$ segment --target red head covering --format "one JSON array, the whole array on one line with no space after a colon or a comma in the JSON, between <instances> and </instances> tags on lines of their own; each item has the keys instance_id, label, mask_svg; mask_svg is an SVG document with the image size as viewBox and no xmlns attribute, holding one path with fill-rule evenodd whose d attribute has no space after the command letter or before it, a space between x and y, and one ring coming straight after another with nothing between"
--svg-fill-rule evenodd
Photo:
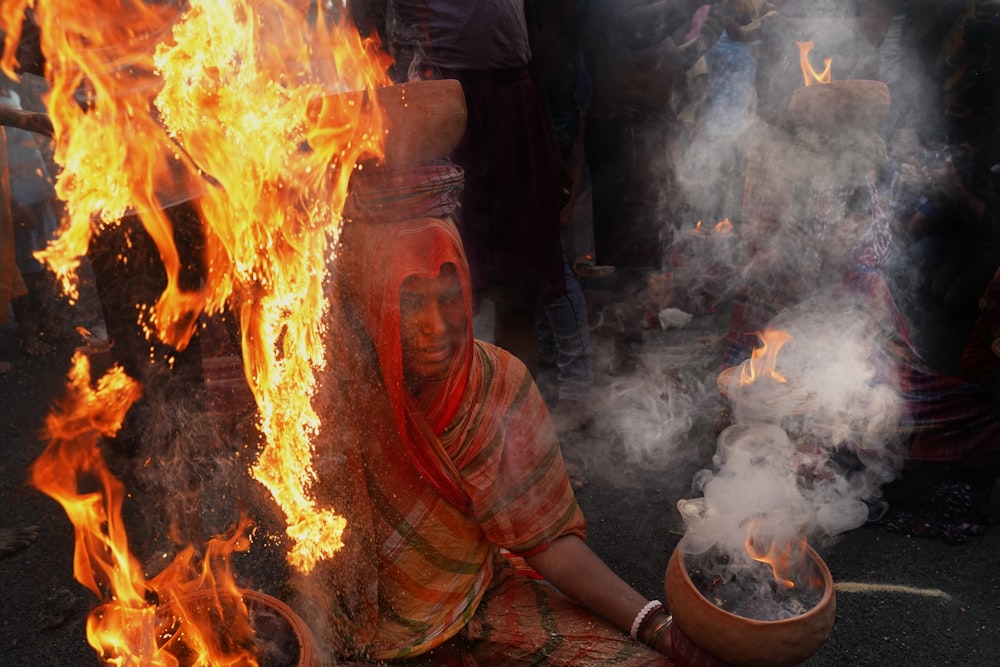
<instances>
[{"instance_id":1,"label":"red head covering","mask_svg":"<svg viewBox=\"0 0 1000 667\"><path fill-rule=\"evenodd\" d=\"M421 474L451 502L462 509L468 506L468 499L458 486L453 466L436 441L455 415L462 401L468 384L472 359L472 317L469 269L458 232L452 222L436 218L421 218L388 223L376 222L351 222L346 225L335 267L341 295L362 320L374 343L391 406L409 458ZM446 263L454 264L462 288L467 327L464 344L453 360L447 379L425 383L418 396L412 396L404 381L400 321L400 289L407 277L435 278Z\"/></svg>"}]
</instances>

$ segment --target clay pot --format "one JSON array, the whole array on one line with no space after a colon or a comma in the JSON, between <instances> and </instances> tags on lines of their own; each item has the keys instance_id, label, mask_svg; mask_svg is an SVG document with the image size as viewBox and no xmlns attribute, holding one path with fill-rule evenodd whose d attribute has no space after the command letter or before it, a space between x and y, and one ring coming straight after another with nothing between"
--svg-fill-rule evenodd
<instances>
[{"instance_id":1,"label":"clay pot","mask_svg":"<svg viewBox=\"0 0 1000 667\"><path fill-rule=\"evenodd\" d=\"M242 588L239 593L250 614L251 628L260 641L256 642L261 653L258 658L261 665L280 665L293 664L299 667L317 667L321 664L316 641L306 623L283 602L269 595ZM126 623L126 627L133 627L138 632L129 644L134 647L150 646L154 643L150 633L155 633L155 643L160 646L174 633L183 632L183 624L177 624L176 615L171 609L181 602L187 610L203 608L207 617L226 618L228 613L236 613L235 594L221 589L208 588L183 594L178 599L167 602L155 609L154 616L146 616L146 621L142 620L144 611L138 611L138 622ZM92 617L102 618L112 605L103 605L92 611ZM141 660L144 656L128 656ZM122 613L121 609L115 609L115 613Z\"/></svg>"},{"instance_id":2,"label":"clay pot","mask_svg":"<svg viewBox=\"0 0 1000 667\"><path fill-rule=\"evenodd\" d=\"M816 606L797 617L776 621L761 621L738 616L719 608L700 593L689 577L683 553L683 539L670 557L665 576L665 595L675 623L691 642L720 660L735 665L753 667L780 667L798 665L816 652L828 639L832 630L836 606L833 579L825 563L812 548L808 548L808 555L820 574L823 582L823 594Z\"/></svg>"},{"instance_id":3,"label":"clay pot","mask_svg":"<svg viewBox=\"0 0 1000 667\"><path fill-rule=\"evenodd\" d=\"M881 81L867 80L844 80L798 88L792 93L788 108L789 116L796 125L826 132L836 132L849 129L873 131L887 114L890 106L891 98L887 85Z\"/></svg>"},{"instance_id":4,"label":"clay pot","mask_svg":"<svg viewBox=\"0 0 1000 667\"><path fill-rule=\"evenodd\" d=\"M375 95L387 116L387 135L385 147L385 162L392 166L408 166L446 157L455 147L464 132L467 116L464 93L460 83L454 79L417 81L375 89Z\"/></svg>"},{"instance_id":5,"label":"clay pot","mask_svg":"<svg viewBox=\"0 0 1000 667\"><path fill-rule=\"evenodd\" d=\"M764 421L779 421L783 417L813 413L820 406L816 395L803 389L794 379L790 379L788 384L778 384L765 378L746 386L739 385L741 366L737 365L724 369L717 377L717 386L721 394L729 400L736 412Z\"/></svg>"}]
</instances>

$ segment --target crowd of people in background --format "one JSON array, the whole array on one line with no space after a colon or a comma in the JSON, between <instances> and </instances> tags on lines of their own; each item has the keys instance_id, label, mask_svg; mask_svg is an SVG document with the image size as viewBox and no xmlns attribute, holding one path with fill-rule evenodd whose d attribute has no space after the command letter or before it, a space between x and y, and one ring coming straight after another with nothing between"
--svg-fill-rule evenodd
<instances>
[{"instance_id":1,"label":"crowd of people in background","mask_svg":"<svg viewBox=\"0 0 1000 667\"><path fill-rule=\"evenodd\" d=\"M915 452L928 461L993 460L996 441L992 417L996 355L990 351L997 325L980 305L1000 262L995 229L997 165L996 4L989 2L728 2L708 4L685 2L534 0L525 3L524 18L501 2L489 32L500 45L489 48L477 21L448 3L354 2L361 29L378 33L395 59L396 79L455 77L463 81L469 103L469 129L454 159L467 173L459 221L480 298L496 300L495 339L535 370L540 359L558 362L562 384L551 402L557 427L565 434L587 426L587 391L594 375L591 336L609 339L614 351L601 373L634 373L638 351L661 309L673 305L697 314L724 304L719 294L700 299L692 295L718 267L701 265L684 250L684 234L696 220L729 220L741 240L735 266L728 267L735 312L724 360L728 366L748 358L756 329L807 294L789 284L852 282L855 291L882 290L898 320L889 327L907 355L891 363L914 416ZM833 78L883 81L892 97L888 112L869 133L836 126L837 140L798 127L787 111L791 93L802 85L796 42L815 41L815 60L834 58ZM854 181L780 188L774 163L800 157L804 146L830 149L833 168L852 162ZM818 214L814 204L793 231L769 225L781 199L844 200ZM815 276L807 266L764 264L777 234L799 236L800 260L817 258ZM498 100L481 106L477 89L497 94L515 69L525 96L501 114ZM530 323L533 309L554 334L555 346ZM880 283L859 288L858 276L878 274ZM955 438L979 443L955 449ZM701 274L699 286L683 278ZM473 57L463 39L477 44Z\"/></svg>"},{"instance_id":2,"label":"crowd of people in background","mask_svg":"<svg viewBox=\"0 0 1000 667\"><path fill-rule=\"evenodd\" d=\"M908 408L909 461L889 500L902 502L942 480L958 477L970 487L972 502L985 502L1000 472L1000 42L1000 3L995 0L724 0L494 0L474 3L437 0L352 0L348 13L363 35L376 36L392 58L393 80L458 79L465 93L468 127L449 159L464 175L464 187L453 215L460 242L439 230L432 245L459 274L471 316L492 309L490 340L534 376L547 364L557 368L557 388L545 398L556 433L566 441L588 429L596 375L636 373L643 342L660 330L660 312L672 307L696 316L732 312L721 363L734 366L750 356L754 334L782 309L810 296L818 286L840 289L885 316L873 322L883 333L879 356ZM0 117L7 128L0 228L0 322L13 312L21 355L49 354L63 335L52 313L58 297L32 252L41 249L56 229L59 212L43 137L52 132L38 98L27 98L23 80L0 83ZM817 54L834 58L834 79L882 81L892 97L887 112L874 127L804 128L789 112L789 97L801 84L798 42L814 41ZM561 466L547 458L552 467L535 470L558 478L560 521L505 537L504 547L519 552L541 572L552 566L535 548L584 531L571 491L563 487ZM696 220L714 224L725 217L738 241L731 266L702 265L683 245ZM622 595L641 608L632 629L654 649L667 653L670 642L642 622L666 611L624 587ZM814 155L832 168L828 179L787 180L787 165ZM577 491L587 483L572 450L563 445L569 481ZM798 245L793 261L776 260L777 234ZM617 626L628 625L634 609L619 607L603 615ZM379 648L385 656L406 655L408 638ZM95 257L99 290L120 279L112 268L102 273ZM635 660L649 659L645 648L633 643L621 648ZM433 416L451 389L419 406ZM614 352L598 364L594 343L606 343ZM414 426L402 420L404 397L397 396L400 433ZM31 541L25 538L0 532L17 549ZM459 492L448 512L470 501ZM22 65L30 75L33 66L26 49ZM594 566L615 587L621 582ZM715 277L711 294L698 292ZM428 280L444 265L427 268Z\"/></svg>"}]
</instances>

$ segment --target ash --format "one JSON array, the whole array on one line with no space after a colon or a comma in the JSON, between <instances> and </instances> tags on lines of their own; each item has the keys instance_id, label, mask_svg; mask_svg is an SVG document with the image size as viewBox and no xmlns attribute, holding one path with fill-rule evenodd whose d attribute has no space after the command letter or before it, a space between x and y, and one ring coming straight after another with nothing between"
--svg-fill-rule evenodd
<instances>
[{"instance_id":1,"label":"ash","mask_svg":"<svg viewBox=\"0 0 1000 667\"><path fill-rule=\"evenodd\" d=\"M782 585L775 579L769 566L756 562L734 564L729 556L713 550L699 557L697 561L688 563L688 574L693 584L702 596L726 612L748 619L762 621L777 621L789 619L805 613L817 605L824 593L820 574L811 562L801 568L802 572L794 579L794 587L789 588ZM689 561L693 558L689 553L685 558Z\"/></svg>"}]
</instances>

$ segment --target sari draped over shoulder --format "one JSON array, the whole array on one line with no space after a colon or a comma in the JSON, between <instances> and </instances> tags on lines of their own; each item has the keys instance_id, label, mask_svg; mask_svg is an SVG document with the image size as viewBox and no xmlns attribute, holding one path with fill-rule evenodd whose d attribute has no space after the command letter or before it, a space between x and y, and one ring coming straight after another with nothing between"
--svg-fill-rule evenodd
<instances>
[{"instance_id":1,"label":"sari draped over shoulder","mask_svg":"<svg viewBox=\"0 0 1000 667\"><path fill-rule=\"evenodd\" d=\"M428 218L395 222L350 222L345 227L335 270L340 306L332 319L347 335L331 334L330 376L349 371L355 376L330 378L323 403L324 430L342 431L321 441L328 459L345 465L317 467L331 503L347 503L348 541L353 531L356 541L332 558L320 587L329 587L312 604L326 608L328 637L323 638L340 655L364 659L390 659L419 655L445 642L461 630L472 617L493 579L493 564L500 547L521 555L542 550L557 537L574 532L582 537L586 526L568 481L547 408L524 365L502 349L472 339L469 272L457 231L449 220ZM414 396L404 382L400 330L400 286L408 276L435 277L446 262L455 265L462 286L469 330L445 380L429 382ZM344 357L345 370L337 370L338 357ZM365 571L364 583L355 573Z\"/></svg>"}]
</instances>

